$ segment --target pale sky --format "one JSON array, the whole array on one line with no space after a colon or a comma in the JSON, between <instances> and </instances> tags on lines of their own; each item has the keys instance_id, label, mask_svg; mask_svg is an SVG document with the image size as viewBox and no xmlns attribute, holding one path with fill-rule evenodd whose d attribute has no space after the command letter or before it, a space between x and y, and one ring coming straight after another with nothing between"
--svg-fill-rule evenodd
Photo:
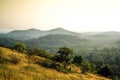
<instances>
[{"instance_id":1,"label":"pale sky","mask_svg":"<svg viewBox=\"0 0 120 80\"><path fill-rule=\"evenodd\" d=\"M120 0L0 0L0 31L14 30L17 29L23 30L25 29L34 28L42 30L47 30L52 29L57 27L61 27L66 29L69 30L79 32L104 31L120 31Z\"/></svg>"}]
</instances>

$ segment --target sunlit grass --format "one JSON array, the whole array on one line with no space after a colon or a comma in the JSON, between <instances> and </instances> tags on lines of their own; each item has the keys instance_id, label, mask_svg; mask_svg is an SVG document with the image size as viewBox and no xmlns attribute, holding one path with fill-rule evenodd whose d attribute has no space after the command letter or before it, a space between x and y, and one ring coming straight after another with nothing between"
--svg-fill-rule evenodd
<instances>
[{"instance_id":1,"label":"sunlit grass","mask_svg":"<svg viewBox=\"0 0 120 80\"><path fill-rule=\"evenodd\" d=\"M0 47L0 50L2 50L2 52L6 60L7 58L8 62L3 64L0 64L0 80L108 80L108 79L98 76L88 73L86 74L81 74L79 70L79 68L78 68L73 65L71 65L73 68L73 73L71 73L67 74L56 71L55 69L45 68L35 63L38 61L42 61L41 62L45 60L45 58L43 58L36 56L28 56L24 54L19 53L15 51L9 49L3 48ZM14 64L8 60L14 59L13 58L13 56L16 61L18 57L19 62L16 64Z\"/></svg>"}]
</instances>

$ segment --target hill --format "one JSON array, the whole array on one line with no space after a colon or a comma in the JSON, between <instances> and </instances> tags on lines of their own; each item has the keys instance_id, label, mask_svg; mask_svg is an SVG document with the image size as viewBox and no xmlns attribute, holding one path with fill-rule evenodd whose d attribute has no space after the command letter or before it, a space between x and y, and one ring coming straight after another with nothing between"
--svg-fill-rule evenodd
<instances>
[{"instance_id":1,"label":"hill","mask_svg":"<svg viewBox=\"0 0 120 80\"><path fill-rule=\"evenodd\" d=\"M82 33L82 34L81 38L90 40L91 41L91 45L95 47L99 47L97 48L102 47L104 47L102 48L107 47L116 47L116 43L115 45L116 41L118 41L119 38L120 40L120 33L118 32L113 31L109 31L107 32L98 32L90 33L92 32L88 33ZM94 44L95 43L97 44Z\"/></svg>"},{"instance_id":2,"label":"hill","mask_svg":"<svg viewBox=\"0 0 120 80\"><path fill-rule=\"evenodd\" d=\"M80 37L70 35L58 34L51 34L49 35L48 35L41 37L33 39L27 40L18 40L10 38L8 38L0 37L0 45L2 46L9 47L13 47L17 42L21 42L26 44L28 48L29 47L32 47L30 46L35 47L40 47L46 50L53 50L49 52L54 52L54 50L56 50L58 48L62 46L68 46L74 48L75 46L80 47L78 46L84 45L84 44L89 42L89 40L78 38Z\"/></svg>"},{"instance_id":3,"label":"hill","mask_svg":"<svg viewBox=\"0 0 120 80\"><path fill-rule=\"evenodd\" d=\"M55 28L57 29L53 29L48 31L47 30L48 34L61 34L68 35L77 36L81 36L81 34L79 33L74 32L66 30L62 28Z\"/></svg>"},{"instance_id":4,"label":"hill","mask_svg":"<svg viewBox=\"0 0 120 80\"><path fill-rule=\"evenodd\" d=\"M28 57L27 55L20 53L17 52L6 48L0 47L0 51L4 54L3 55L7 62L6 61L3 65L1 62L0 67L0 80L108 80L108 79L95 75L89 73L85 74L75 73L68 73L70 74L61 73L53 69L45 68L41 66L34 63L34 60L37 60L42 61L46 59L44 58L43 58L36 56ZM12 64L17 60L20 62L16 64ZM11 61L12 63L10 63Z\"/></svg>"},{"instance_id":5,"label":"hill","mask_svg":"<svg viewBox=\"0 0 120 80\"><path fill-rule=\"evenodd\" d=\"M42 31L35 29L29 29L27 30L15 30L10 32L3 35L3 37L16 39L19 40L25 40L39 37L43 35L44 31Z\"/></svg>"},{"instance_id":6,"label":"hill","mask_svg":"<svg viewBox=\"0 0 120 80\"><path fill-rule=\"evenodd\" d=\"M10 38L8 38L0 37L0 46L8 47L12 47L18 42L23 42L21 41Z\"/></svg>"},{"instance_id":7,"label":"hill","mask_svg":"<svg viewBox=\"0 0 120 80\"><path fill-rule=\"evenodd\" d=\"M72 35L76 35L80 36L80 34L78 33L73 32L66 30L62 28L56 28L56 29L45 31L43 31L35 29L21 30L15 30L5 34L0 35L1 36L7 38L11 38L19 40L26 40L35 38L39 38L39 37L51 34L63 34Z\"/></svg>"},{"instance_id":8,"label":"hill","mask_svg":"<svg viewBox=\"0 0 120 80\"><path fill-rule=\"evenodd\" d=\"M95 38L97 39L100 38L98 39L107 38L105 39L109 38L113 39L113 38L117 39L120 38L120 33L118 32L113 31L109 31L107 32L95 32L83 33L82 36L84 38Z\"/></svg>"},{"instance_id":9,"label":"hill","mask_svg":"<svg viewBox=\"0 0 120 80\"><path fill-rule=\"evenodd\" d=\"M88 43L89 43L89 40L85 39L82 39L76 36L69 35L59 34L51 34L49 35L48 35L38 38L24 41L25 44L30 47L31 46L41 47L42 48L50 52L54 53L57 49L58 48L62 46L67 46L75 49L76 47L76 49L81 47L82 46L83 46Z\"/></svg>"},{"instance_id":10,"label":"hill","mask_svg":"<svg viewBox=\"0 0 120 80\"><path fill-rule=\"evenodd\" d=\"M105 32L95 32L81 33L77 33L66 30L62 28L58 28L50 30L46 31L43 31L35 29L22 30L18 30L12 31L9 33L4 34L0 34L0 45L8 47L12 47L16 42L24 42L29 48L29 46L33 46L40 47L50 52L54 52L56 51L58 47L64 46L68 46L73 48L74 49L78 52L82 52L81 51L86 49L90 50L95 48L99 48L101 49L107 47L109 48L114 47L118 47L118 44L117 43L120 38L120 33L118 32L113 31Z\"/></svg>"},{"instance_id":11,"label":"hill","mask_svg":"<svg viewBox=\"0 0 120 80\"><path fill-rule=\"evenodd\" d=\"M39 46L59 46L57 47L64 46L74 46L82 44L80 43L87 41L84 39L82 39L76 36L66 35L56 34L53 34L45 36L39 38L28 40L27 40L24 42L28 45Z\"/></svg>"}]
</instances>

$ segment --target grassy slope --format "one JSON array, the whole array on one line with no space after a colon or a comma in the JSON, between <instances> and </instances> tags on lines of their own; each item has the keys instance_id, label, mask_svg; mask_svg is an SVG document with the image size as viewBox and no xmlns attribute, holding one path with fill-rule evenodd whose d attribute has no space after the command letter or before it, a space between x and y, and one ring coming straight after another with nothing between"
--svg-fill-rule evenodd
<instances>
[{"instance_id":1,"label":"grassy slope","mask_svg":"<svg viewBox=\"0 0 120 80\"><path fill-rule=\"evenodd\" d=\"M8 49L0 47L1 50L3 51L4 55L5 56L9 58L10 55L13 55L19 57L21 61L20 62L20 63L16 65L9 63L3 64L5 65L1 64L0 65L0 80L108 80L108 79L95 75L88 73L87 74L73 73L67 74L61 73L53 69L45 68L36 64L35 65L33 61L36 60L41 60L41 61L45 59L40 57L35 56L31 57L31 58L25 55L26 54L21 54L15 51Z\"/></svg>"}]
</instances>

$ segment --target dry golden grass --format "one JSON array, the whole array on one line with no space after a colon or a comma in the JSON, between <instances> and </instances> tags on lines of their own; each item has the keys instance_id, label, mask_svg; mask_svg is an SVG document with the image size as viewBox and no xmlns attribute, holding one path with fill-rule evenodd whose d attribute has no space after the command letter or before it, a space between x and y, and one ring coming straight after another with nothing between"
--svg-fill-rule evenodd
<instances>
[{"instance_id":1,"label":"dry golden grass","mask_svg":"<svg viewBox=\"0 0 120 80\"><path fill-rule=\"evenodd\" d=\"M35 59L36 60L44 61L46 59L39 57L35 56L29 57L24 54L20 53L17 52L9 49L0 47L0 49L2 49L4 55L8 57L11 55L13 55L17 56L21 59L20 63L15 65L13 64L3 64L5 65L1 67L0 65L0 80L110 80L99 76L88 73L87 74L73 73L67 74L59 72L53 69L45 68L41 66L34 63ZM78 72L80 72L80 70L78 68L74 67L75 69L75 71L73 70L75 73L77 69Z\"/></svg>"}]
</instances>

